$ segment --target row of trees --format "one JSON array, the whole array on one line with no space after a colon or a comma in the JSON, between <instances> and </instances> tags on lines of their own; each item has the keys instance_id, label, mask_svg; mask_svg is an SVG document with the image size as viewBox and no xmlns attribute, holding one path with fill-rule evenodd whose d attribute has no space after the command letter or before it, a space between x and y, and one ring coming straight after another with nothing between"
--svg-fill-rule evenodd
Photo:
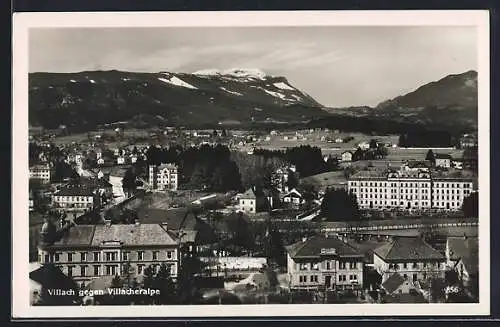
<instances>
[{"instance_id":1,"label":"row of trees","mask_svg":"<svg viewBox=\"0 0 500 327\"><path fill-rule=\"evenodd\" d=\"M410 131L400 134L398 143L400 147L450 147L453 145L452 138L451 134L446 131L428 131L424 130L422 131Z\"/></svg>"}]
</instances>

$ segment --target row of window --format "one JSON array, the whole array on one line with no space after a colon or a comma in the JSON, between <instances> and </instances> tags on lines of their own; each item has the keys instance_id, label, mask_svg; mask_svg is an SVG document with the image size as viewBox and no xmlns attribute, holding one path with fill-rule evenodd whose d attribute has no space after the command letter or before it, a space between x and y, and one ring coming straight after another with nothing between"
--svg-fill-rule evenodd
<instances>
[{"instance_id":1,"label":"row of window","mask_svg":"<svg viewBox=\"0 0 500 327\"><path fill-rule=\"evenodd\" d=\"M353 186L386 187L405 187L425 188L429 187L440 188L470 188L472 187L470 182L466 183L460 183L438 182L433 182L432 185L429 183L416 183L398 182L400 183L392 182L359 182L353 181L349 183Z\"/></svg>"},{"instance_id":2,"label":"row of window","mask_svg":"<svg viewBox=\"0 0 500 327\"><path fill-rule=\"evenodd\" d=\"M112 252L104 252L105 261L118 261L118 251L114 251ZM96 262L100 261L101 256L101 252L92 252L92 261ZM67 252L67 262L73 262L77 254L73 252ZM80 262L86 262L89 257L87 252L80 252ZM60 262L60 255L63 253L55 252L52 257L54 262ZM152 251L152 260L159 260L160 251ZM144 251L137 251L137 260L140 261L144 260ZM174 259L174 251L166 251L166 259ZM125 261L129 260L130 252L122 252L122 260ZM45 257L45 262L49 262L50 258L48 254Z\"/></svg>"},{"instance_id":3,"label":"row of window","mask_svg":"<svg viewBox=\"0 0 500 327\"><path fill-rule=\"evenodd\" d=\"M299 263L298 266L299 270L303 271L306 270L319 270L320 268L320 264L318 263ZM356 269L358 268L358 262L353 261L349 262L339 261L339 269L348 269L347 267L349 267L349 269ZM335 265L335 261L326 261L324 267L328 270L334 269Z\"/></svg>"},{"instance_id":4,"label":"row of window","mask_svg":"<svg viewBox=\"0 0 500 327\"><path fill-rule=\"evenodd\" d=\"M357 275L353 274L349 275L349 276L341 274L342 275L338 275L338 281L341 282L345 282L347 281L347 277L349 277L349 281L356 281L358 280ZM318 279L318 275L310 275L309 278L309 282L312 283L318 283L319 277ZM299 283L307 283L308 281L307 275L300 275L299 278Z\"/></svg>"},{"instance_id":5,"label":"row of window","mask_svg":"<svg viewBox=\"0 0 500 327\"><path fill-rule=\"evenodd\" d=\"M98 265L91 266L81 265L79 268L79 277L86 277L107 275L112 276L116 275L119 271L119 265L105 265L102 271L102 266ZM67 276L71 277L75 276L75 274L77 267L69 265L71 266L66 266L66 272ZM143 274L146 265L139 264L136 271L138 275ZM156 265L152 265L154 272L157 273L160 268L160 264ZM175 273L175 266L170 264L170 272L173 276ZM92 267L92 273L94 274L89 274L89 268ZM64 268L61 266L58 267L64 272ZM130 273L134 273L131 270Z\"/></svg>"},{"instance_id":6,"label":"row of window","mask_svg":"<svg viewBox=\"0 0 500 327\"><path fill-rule=\"evenodd\" d=\"M415 196L415 198L411 195L403 195L399 196L399 197L395 195L391 195L390 197L386 195L384 196L380 195L380 198L376 193L375 195L369 194L360 194L359 196L360 198L369 199L379 199L377 198L384 199L402 199L411 200L416 199L414 200L419 200L419 196ZM422 195L420 198L420 200L427 200L430 198L426 195Z\"/></svg>"},{"instance_id":7,"label":"row of window","mask_svg":"<svg viewBox=\"0 0 500 327\"><path fill-rule=\"evenodd\" d=\"M55 201L60 202L93 202L93 197L91 196L86 197L70 196L55 196L54 199Z\"/></svg>"},{"instance_id":8,"label":"row of window","mask_svg":"<svg viewBox=\"0 0 500 327\"><path fill-rule=\"evenodd\" d=\"M440 265L443 269L445 264L436 262L430 263L424 262L420 263L414 262L413 263L389 264L389 269L395 269L393 270L404 269L416 269L420 267L421 268L440 268Z\"/></svg>"}]
</instances>

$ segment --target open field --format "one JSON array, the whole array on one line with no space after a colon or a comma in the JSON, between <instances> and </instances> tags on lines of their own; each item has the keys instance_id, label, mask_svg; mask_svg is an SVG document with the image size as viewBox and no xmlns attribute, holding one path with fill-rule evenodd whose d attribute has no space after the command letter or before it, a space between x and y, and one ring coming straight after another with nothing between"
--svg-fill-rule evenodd
<instances>
[{"instance_id":1,"label":"open field","mask_svg":"<svg viewBox=\"0 0 500 327\"><path fill-rule=\"evenodd\" d=\"M324 189L330 186L339 186L347 184L347 179L345 178L344 171L332 171L307 177L300 180L301 183L307 184L311 184L320 189Z\"/></svg>"}]
</instances>

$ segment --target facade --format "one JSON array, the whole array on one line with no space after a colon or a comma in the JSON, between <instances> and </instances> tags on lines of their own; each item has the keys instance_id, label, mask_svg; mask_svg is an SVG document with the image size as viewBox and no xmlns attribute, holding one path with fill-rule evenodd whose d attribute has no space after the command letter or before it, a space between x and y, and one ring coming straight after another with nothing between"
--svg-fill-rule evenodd
<instances>
[{"instance_id":1,"label":"facade","mask_svg":"<svg viewBox=\"0 0 500 327\"><path fill-rule=\"evenodd\" d=\"M295 206L299 206L305 203L304 197L303 196L298 190L294 188L287 193L282 198L283 203L288 204Z\"/></svg>"},{"instance_id":2,"label":"facade","mask_svg":"<svg viewBox=\"0 0 500 327\"><path fill-rule=\"evenodd\" d=\"M424 171L409 171L402 170L398 171L390 171L384 176L372 171L363 171L351 176L348 182L348 191L355 194L359 205L361 209L375 209L379 210L390 209L410 210L414 209L421 210L438 209L436 210L455 211L460 210L464 199L473 192L473 183L472 179L464 178L453 178L439 177L433 178L430 172Z\"/></svg>"},{"instance_id":3,"label":"facade","mask_svg":"<svg viewBox=\"0 0 500 327\"><path fill-rule=\"evenodd\" d=\"M341 154L341 160L344 162L351 162L353 158L353 153L350 151L346 151Z\"/></svg>"},{"instance_id":4,"label":"facade","mask_svg":"<svg viewBox=\"0 0 500 327\"><path fill-rule=\"evenodd\" d=\"M176 165L170 164L163 164L158 166L150 165L149 168L149 182L150 186L154 189L163 190L177 190L178 186L178 169Z\"/></svg>"},{"instance_id":5,"label":"facade","mask_svg":"<svg viewBox=\"0 0 500 327\"><path fill-rule=\"evenodd\" d=\"M393 274L398 273L406 280L410 280L413 282L425 280L429 278L443 279L446 268L446 257L419 237L394 237L390 242L374 250L373 258L375 270L382 276L382 283L389 279Z\"/></svg>"},{"instance_id":6,"label":"facade","mask_svg":"<svg viewBox=\"0 0 500 327\"><path fill-rule=\"evenodd\" d=\"M117 275L135 277L143 274L145 267L152 265L157 270L163 262L170 267L171 276L175 279L179 270L179 258L178 241L168 229L160 224L106 225L76 225L57 231L55 226L48 221L42 226L41 239L38 251L38 262L42 265L52 263L59 267L65 275L71 277L80 285L89 283L93 279Z\"/></svg>"},{"instance_id":7,"label":"facade","mask_svg":"<svg viewBox=\"0 0 500 327\"><path fill-rule=\"evenodd\" d=\"M363 282L363 263L364 255L359 253L356 249L334 236L315 236L301 241L286 247L287 255L287 272L289 276L290 289L319 289L323 288L336 290L353 289L358 289L362 288Z\"/></svg>"},{"instance_id":8,"label":"facade","mask_svg":"<svg viewBox=\"0 0 500 327\"><path fill-rule=\"evenodd\" d=\"M51 179L51 169L49 165L34 165L29 168L29 178L33 180L38 180L45 184L46 184L50 183Z\"/></svg>"},{"instance_id":9,"label":"facade","mask_svg":"<svg viewBox=\"0 0 500 327\"><path fill-rule=\"evenodd\" d=\"M57 210L71 212L81 212L90 211L94 210L99 207L100 203L100 196L94 189L78 185L80 186L66 186L61 189L52 195L52 203L53 207Z\"/></svg>"},{"instance_id":10,"label":"facade","mask_svg":"<svg viewBox=\"0 0 500 327\"><path fill-rule=\"evenodd\" d=\"M238 206L239 210L245 213L253 214L257 212L258 203L258 198L254 190L255 189L249 189L244 193L239 196L238 201Z\"/></svg>"},{"instance_id":11,"label":"facade","mask_svg":"<svg viewBox=\"0 0 500 327\"><path fill-rule=\"evenodd\" d=\"M436 154L435 157L435 166L438 167L447 168L451 168L452 161L452 157L450 155L446 154Z\"/></svg>"}]
</instances>

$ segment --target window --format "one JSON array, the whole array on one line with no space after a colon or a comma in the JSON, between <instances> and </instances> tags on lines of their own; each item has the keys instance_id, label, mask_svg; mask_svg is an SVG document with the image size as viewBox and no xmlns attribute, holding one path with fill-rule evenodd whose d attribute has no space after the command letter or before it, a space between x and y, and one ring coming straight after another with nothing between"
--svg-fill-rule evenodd
<instances>
[{"instance_id":1,"label":"window","mask_svg":"<svg viewBox=\"0 0 500 327\"><path fill-rule=\"evenodd\" d=\"M122 252L122 257L124 262L125 261L129 260L129 252Z\"/></svg>"},{"instance_id":2,"label":"window","mask_svg":"<svg viewBox=\"0 0 500 327\"><path fill-rule=\"evenodd\" d=\"M87 254L86 252L82 252L80 253L81 261L83 262L87 261Z\"/></svg>"},{"instance_id":3,"label":"window","mask_svg":"<svg viewBox=\"0 0 500 327\"><path fill-rule=\"evenodd\" d=\"M138 274L142 274L143 273L144 265L140 264L138 265L137 266L137 272Z\"/></svg>"},{"instance_id":4,"label":"window","mask_svg":"<svg viewBox=\"0 0 500 327\"><path fill-rule=\"evenodd\" d=\"M406 269L407 269L407 263L403 263L403 268Z\"/></svg>"},{"instance_id":5,"label":"window","mask_svg":"<svg viewBox=\"0 0 500 327\"><path fill-rule=\"evenodd\" d=\"M67 255L67 260L68 262L72 262L73 260L73 253L70 253L70 251Z\"/></svg>"},{"instance_id":6,"label":"window","mask_svg":"<svg viewBox=\"0 0 500 327\"><path fill-rule=\"evenodd\" d=\"M72 277L73 275L73 266L69 266L67 267L68 271L67 276Z\"/></svg>"},{"instance_id":7,"label":"window","mask_svg":"<svg viewBox=\"0 0 500 327\"><path fill-rule=\"evenodd\" d=\"M312 266L312 270L319 270L319 264L317 263L313 263Z\"/></svg>"},{"instance_id":8,"label":"window","mask_svg":"<svg viewBox=\"0 0 500 327\"><path fill-rule=\"evenodd\" d=\"M115 252L107 252L105 253L106 257L106 261L115 261L117 257L117 253Z\"/></svg>"},{"instance_id":9,"label":"window","mask_svg":"<svg viewBox=\"0 0 500 327\"><path fill-rule=\"evenodd\" d=\"M87 275L86 271L87 267L88 266L80 266L80 276L82 276L82 277Z\"/></svg>"},{"instance_id":10,"label":"window","mask_svg":"<svg viewBox=\"0 0 500 327\"><path fill-rule=\"evenodd\" d=\"M60 253L55 253L54 256L54 261L57 262L60 260Z\"/></svg>"},{"instance_id":11,"label":"window","mask_svg":"<svg viewBox=\"0 0 500 327\"><path fill-rule=\"evenodd\" d=\"M308 264L306 263L302 263L299 265L299 269L302 270L307 270L308 268Z\"/></svg>"},{"instance_id":12,"label":"window","mask_svg":"<svg viewBox=\"0 0 500 327\"><path fill-rule=\"evenodd\" d=\"M350 269L356 269L357 267L357 263L355 262L350 262Z\"/></svg>"},{"instance_id":13,"label":"window","mask_svg":"<svg viewBox=\"0 0 500 327\"><path fill-rule=\"evenodd\" d=\"M153 260L158 260L158 251L154 251L152 252Z\"/></svg>"},{"instance_id":14,"label":"window","mask_svg":"<svg viewBox=\"0 0 500 327\"><path fill-rule=\"evenodd\" d=\"M172 259L173 257L173 251L169 251L165 252L167 253L167 259Z\"/></svg>"},{"instance_id":15,"label":"window","mask_svg":"<svg viewBox=\"0 0 500 327\"><path fill-rule=\"evenodd\" d=\"M331 265L330 261L326 261L326 270L330 270L331 269Z\"/></svg>"},{"instance_id":16,"label":"window","mask_svg":"<svg viewBox=\"0 0 500 327\"><path fill-rule=\"evenodd\" d=\"M347 281L346 280L346 275L339 275L339 282Z\"/></svg>"},{"instance_id":17,"label":"window","mask_svg":"<svg viewBox=\"0 0 500 327\"><path fill-rule=\"evenodd\" d=\"M318 276L316 275L311 275L310 277L310 281L313 282L317 283L318 281Z\"/></svg>"},{"instance_id":18,"label":"window","mask_svg":"<svg viewBox=\"0 0 500 327\"><path fill-rule=\"evenodd\" d=\"M340 261L339 264L339 269L346 269L346 262L344 262Z\"/></svg>"},{"instance_id":19,"label":"window","mask_svg":"<svg viewBox=\"0 0 500 327\"><path fill-rule=\"evenodd\" d=\"M137 252L138 260L144 260L143 255L144 257L144 253L143 251L139 251Z\"/></svg>"},{"instance_id":20,"label":"window","mask_svg":"<svg viewBox=\"0 0 500 327\"><path fill-rule=\"evenodd\" d=\"M111 276L116 274L116 266L114 265L107 265L106 268L106 275L110 275Z\"/></svg>"},{"instance_id":21,"label":"window","mask_svg":"<svg viewBox=\"0 0 500 327\"><path fill-rule=\"evenodd\" d=\"M93 261L100 261L100 253L98 252L94 252L93 255Z\"/></svg>"},{"instance_id":22,"label":"window","mask_svg":"<svg viewBox=\"0 0 500 327\"><path fill-rule=\"evenodd\" d=\"M304 283L307 282L307 276L305 276L301 275L300 277L299 275L299 281L300 283Z\"/></svg>"},{"instance_id":23,"label":"window","mask_svg":"<svg viewBox=\"0 0 500 327\"><path fill-rule=\"evenodd\" d=\"M356 281L357 279L357 275L350 275L350 279L349 277L350 281Z\"/></svg>"},{"instance_id":24,"label":"window","mask_svg":"<svg viewBox=\"0 0 500 327\"><path fill-rule=\"evenodd\" d=\"M92 267L94 268L94 276L99 276L100 274L100 266L96 266Z\"/></svg>"},{"instance_id":25,"label":"window","mask_svg":"<svg viewBox=\"0 0 500 327\"><path fill-rule=\"evenodd\" d=\"M408 279L408 275L407 274L403 274L403 277L406 281Z\"/></svg>"}]
</instances>

